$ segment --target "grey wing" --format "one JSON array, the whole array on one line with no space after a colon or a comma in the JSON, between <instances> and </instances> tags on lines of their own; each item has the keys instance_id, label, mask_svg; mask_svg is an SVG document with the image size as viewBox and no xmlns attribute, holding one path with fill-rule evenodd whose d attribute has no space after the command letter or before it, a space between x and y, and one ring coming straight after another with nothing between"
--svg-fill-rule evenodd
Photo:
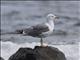
<instances>
[{"instance_id":1,"label":"grey wing","mask_svg":"<svg viewBox=\"0 0 80 60\"><path fill-rule=\"evenodd\" d=\"M32 26L28 28L20 29L17 30L13 32L8 33L10 34L21 34L26 35L37 36L43 32L49 31L48 26L47 26L44 24L37 24L39 25Z\"/></svg>"},{"instance_id":2,"label":"grey wing","mask_svg":"<svg viewBox=\"0 0 80 60\"><path fill-rule=\"evenodd\" d=\"M40 25L33 26L25 30L24 31L25 35L36 36L38 36L43 32L49 31L48 26L47 26L43 24L38 24Z\"/></svg>"},{"instance_id":3,"label":"grey wing","mask_svg":"<svg viewBox=\"0 0 80 60\"><path fill-rule=\"evenodd\" d=\"M40 33L44 32L49 31L48 25L47 27L45 24L38 24L40 25L33 26L33 30L35 30Z\"/></svg>"}]
</instances>

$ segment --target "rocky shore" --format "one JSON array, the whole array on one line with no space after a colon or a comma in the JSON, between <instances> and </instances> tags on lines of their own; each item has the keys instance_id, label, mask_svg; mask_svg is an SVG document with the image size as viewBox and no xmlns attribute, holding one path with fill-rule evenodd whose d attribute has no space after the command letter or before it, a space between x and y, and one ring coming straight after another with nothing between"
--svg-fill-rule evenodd
<instances>
[{"instance_id":1,"label":"rocky shore","mask_svg":"<svg viewBox=\"0 0 80 60\"><path fill-rule=\"evenodd\" d=\"M66 58L63 52L62 52L57 48L48 46L44 47L39 46L35 46L35 48L34 49L30 48L21 48L8 59L11 60L66 60Z\"/></svg>"}]
</instances>

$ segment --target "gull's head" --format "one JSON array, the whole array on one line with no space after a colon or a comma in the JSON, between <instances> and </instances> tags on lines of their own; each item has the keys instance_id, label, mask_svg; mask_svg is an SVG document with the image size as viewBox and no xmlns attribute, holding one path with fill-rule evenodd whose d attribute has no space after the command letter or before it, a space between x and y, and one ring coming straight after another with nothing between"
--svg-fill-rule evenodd
<instances>
[{"instance_id":1,"label":"gull's head","mask_svg":"<svg viewBox=\"0 0 80 60\"><path fill-rule=\"evenodd\" d=\"M48 14L47 17L49 20L54 20L59 18L53 14Z\"/></svg>"}]
</instances>

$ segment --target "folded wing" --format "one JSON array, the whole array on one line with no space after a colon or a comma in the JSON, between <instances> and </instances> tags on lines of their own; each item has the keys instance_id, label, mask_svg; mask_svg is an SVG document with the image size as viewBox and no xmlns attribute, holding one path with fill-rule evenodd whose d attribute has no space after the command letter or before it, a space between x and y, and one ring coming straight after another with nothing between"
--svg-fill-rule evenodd
<instances>
[{"instance_id":1,"label":"folded wing","mask_svg":"<svg viewBox=\"0 0 80 60\"><path fill-rule=\"evenodd\" d=\"M44 24L38 24L40 25L33 26L29 28L25 29L24 28L21 32L20 30L21 34L23 32L24 35L28 35L36 37L34 36L38 36L44 32L45 32L49 31L48 26L47 26Z\"/></svg>"}]
</instances>

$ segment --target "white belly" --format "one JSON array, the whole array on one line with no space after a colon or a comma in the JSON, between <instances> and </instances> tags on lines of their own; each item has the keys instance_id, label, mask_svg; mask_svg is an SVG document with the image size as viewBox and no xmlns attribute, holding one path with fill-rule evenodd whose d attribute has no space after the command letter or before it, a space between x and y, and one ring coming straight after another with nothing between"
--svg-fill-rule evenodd
<instances>
[{"instance_id":1,"label":"white belly","mask_svg":"<svg viewBox=\"0 0 80 60\"><path fill-rule=\"evenodd\" d=\"M49 28L49 31L53 31L54 27L54 24L50 24L46 23L46 24Z\"/></svg>"},{"instance_id":2,"label":"white belly","mask_svg":"<svg viewBox=\"0 0 80 60\"><path fill-rule=\"evenodd\" d=\"M41 35L43 38L49 36L54 32L52 31L46 31L48 32L43 32Z\"/></svg>"},{"instance_id":3,"label":"white belly","mask_svg":"<svg viewBox=\"0 0 80 60\"><path fill-rule=\"evenodd\" d=\"M54 24L51 24L47 23L45 24L49 27L49 31L45 32L42 33L41 36L44 37L50 36L53 32L54 28Z\"/></svg>"}]
</instances>

